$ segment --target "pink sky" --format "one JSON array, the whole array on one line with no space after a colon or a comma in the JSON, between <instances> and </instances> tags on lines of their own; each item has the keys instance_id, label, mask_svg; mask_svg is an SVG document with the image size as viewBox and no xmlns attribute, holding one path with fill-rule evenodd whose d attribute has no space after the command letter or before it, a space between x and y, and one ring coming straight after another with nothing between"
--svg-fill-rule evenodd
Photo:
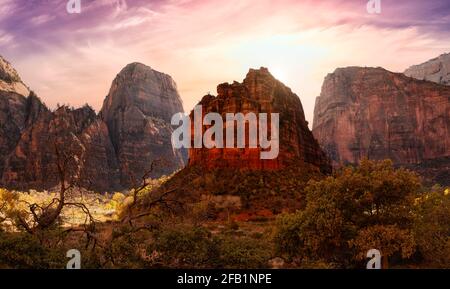
<instances>
[{"instance_id":1,"label":"pink sky","mask_svg":"<svg viewBox=\"0 0 450 289\"><path fill-rule=\"evenodd\" d=\"M307 119L311 125L315 98L319 95L323 78L337 67L350 66L381 66L389 70L401 72L411 65L420 63L450 50L450 6L447 0L429 1L410 0L406 1L382 0L382 14L367 14L365 0L345 1L332 0L324 1L269 1L265 0L245 1L230 0L226 1L174 0L169 1L117 0L82 0L82 13L70 15L65 10L66 0L0 0L0 53L16 67L24 82L39 95L48 106L55 107L57 103L78 106L88 102L98 111L113 79L125 64L138 61L172 76L176 82L186 110L191 110L206 92L215 93L218 83L243 80L249 68L268 67L274 76L290 87L301 99Z\"/></svg>"}]
</instances>

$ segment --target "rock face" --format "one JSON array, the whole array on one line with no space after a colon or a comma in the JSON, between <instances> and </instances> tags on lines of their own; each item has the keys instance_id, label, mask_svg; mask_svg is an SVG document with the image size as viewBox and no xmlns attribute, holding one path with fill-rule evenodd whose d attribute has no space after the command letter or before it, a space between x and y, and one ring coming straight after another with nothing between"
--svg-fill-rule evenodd
<instances>
[{"instance_id":1,"label":"rock face","mask_svg":"<svg viewBox=\"0 0 450 289\"><path fill-rule=\"evenodd\" d=\"M414 65L409 68L405 70L404 74L411 77L422 80L426 80L446 85L450 85L450 53L446 53L448 54L443 54L436 58L430 60L418 65Z\"/></svg>"},{"instance_id":2,"label":"rock face","mask_svg":"<svg viewBox=\"0 0 450 289\"><path fill-rule=\"evenodd\" d=\"M218 220L229 219L230 214L234 220L248 220L271 217L284 211L295 211L304 207L305 203L304 189L311 179L319 179L332 170L330 162L310 131L307 124L299 97L287 87L273 77L266 68L251 69L241 84L237 82L220 84L217 88L217 96L207 94L200 102L203 118L208 113L215 113L217 122L223 123L223 136L226 137L227 127L234 126L235 147L216 148L194 147L196 122L199 118L199 108L194 108L190 115L191 135L191 147L189 151L189 164L166 182L160 191L174 190L174 199L187 204L207 204L208 208L227 207L227 215L222 214L215 209L209 210L207 218ZM239 112L248 117L250 112L260 119L259 113L279 113L279 153L275 159L261 159L261 145L250 149L249 140L253 137L249 130L250 123L245 124L245 146L237 149L237 122L226 118L228 113L235 115ZM203 136L208 136L207 132L214 127L203 125L202 130ZM149 203L144 201L141 206L146 210ZM269 139L271 139L273 130L268 128ZM217 142L215 132L210 139ZM220 125L213 124L216 129L220 129ZM205 137L207 144L210 138Z\"/></svg>"},{"instance_id":3,"label":"rock face","mask_svg":"<svg viewBox=\"0 0 450 289\"><path fill-rule=\"evenodd\" d=\"M55 112L46 111L29 126L22 131L21 136L14 150L7 159L3 173L2 182L8 186L20 189L25 189L29 188L42 189L50 188L58 184L57 158L56 149L61 155L60 164L67 155L71 157L66 169L67 178L77 177L80 181L80 185L98 190L118 189L120 185L118 181L117 164L114 168L114 153L106 128L102 130L96 128L100 125L94 112L88 105L78 109L71 109L67 107L60 107ZM104 151L109 151L109 154L103 152Z\"/></svg>"},{"instance_id":4,"label":"rock face","mask_svg":"<svg viewBox=\"0 0 450 289\"><path fill-rule=\"evenodd\" d=\"M172 149L170 118L173 113L183 111L175 84L169 76L155 71L145 65L134 63L124 68L114 81L100 114L96 115L95 111L87 105L81 108L75 109L64 106L51 111L22 83L16 71L5 61L0 58L0 186L19 189L49 189L58 184L57 153L61 154L60 161L67 155L71 157L67 167L67 175L76 178L81 186L99 191L118 190L129 187L134 181L130 176L140 179L149 168L153 159L161 158L174 164L167 166L162 165L152 176L170 173L184 165L183 153Z\"/></svg>"},{"instance_id":5,"label":"rock face","mask_svg":"<svg viewBox=\"0 0 450 289\"><path fill-rule=\"evenodd\" d=\"M426 81L417 80L398 73L393 73L381 68L348 67L335 69L335 72L327 75L323 84L321 94L316 100L314 115L313 133L323 148L331 158L335 166L350 163L357 163L364 157L371 159L392 159L394 164L420 167L421 163L439 159L444 160L450 155L450 87ZM448 173L448 165L443 165L444 170L437 173L442 180L443 174Z\"/></svg>"},{"instance_id":6,"label":"rock face","mask_svg":"<svg viewBox=\"0 0 450 289\"><path fill-rule=\"evenodd\" d=\"M122 183L130 182L130 177L140 179L145 172L149 170L153 160L160 159L166 162L163 167L158 167L152 176L170 173L184 166L185 151L179 150L173 150L171 142L172 128L169 122L175 113L184 112L181 99L177 91L176 84L170 76L156 71L147 66L137 63L133 63L126 66L117 76L113 82L109 93L104 102L100 115L107 125L116 154L121 174Z\"/></svg>"},{"instance_id":7,"label":"rock face","mask_svg":"<svg viewBox=\"0 0 450 289\"><path fill-rule=\"evenodd\" d=\"M0 56L0 91L5 92L9 92L18 94L26 97L29 95L30 91L22 81L19 75L16 70L12 67L10 63Z\"/></svg>"},{"instance_id":8,"label":"rock face","mask_svg":"<svg viewBox=\"0 0 450 289\"><path fill-rule=\"evenodd\" d=\"M330 171L329 161L319 146L308 127L300 100L291 90L273 77L265 67L258 70L251 69L242 83L235 82L231 84L226 83L220 84L217 88L217 96L208 95L204 96L200 103L203 110L203 115L210 112L218 112L225 121L226 113L241 113L245 114L249 112L257 113L279 113L279 153L276 159L260 159L261 148L248 148L248 125L246 129L246 148L193 148L189 150L189 164L212 168L264 169L279 169L284 167L289 163L299 161L312 164L324 171ZM236 124L234 124L235 140L237 132ZM226 134L226 123L224 123L224 137ZM190 117L193 121L193 112ZM269 131L270 135L270 124L268 124Z\"/></svg>"},{"instance_id":9,"label":"rock face","mask_svg":"<svg viewBox=\"0 0 450 289\"><path fill-rule=\"evenodd\" d=\"M6 157L14 148L20 139L21 131L35 120L41 112L45 111L46 109L37 97L32 93L28 89L21 80L16 70L5 60L0 55L0 143L0 173L3 171L5 163Z\"/></svg>"}]
</instances>

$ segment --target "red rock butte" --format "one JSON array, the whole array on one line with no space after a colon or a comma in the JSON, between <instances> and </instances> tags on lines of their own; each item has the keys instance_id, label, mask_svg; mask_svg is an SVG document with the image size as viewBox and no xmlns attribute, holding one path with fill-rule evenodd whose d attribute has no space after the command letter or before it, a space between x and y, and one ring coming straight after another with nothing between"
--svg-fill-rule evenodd
<instances>
[{"instance_id":1,"label":"red rock butte","mask_svg":"<svg viewBox=\"0 0 450 289\"><path fill-rule=\"evenodd\" d=\"M248 122L246 126L246 148L193 148L189 149L189 165L197 165L208 168L230 168L248 170L269 170L280 169L290 164L303 163L308 163L317 167L322 171L326 172L330 171L330 162L309 130L300 99L286 86L271 75L267 68L251 69L241 84L237 82L220 84L217 88L217 96L205 95L199 103L203 110L203 116L211 112L219 113L225 121L226 113L239 113L246 114L252 112L256 114L263 113L279 113L279 153L276 159L260 159L261 148L248 148ZM192 128L193 128L193 110L190 115ZM225 122L223 135L226 136L226 124ZM234 131L236 140L236 122L234 122L235 127ZM267 130L270 136L270 123ZM194 129L190 131L194 135Z\"/></svg>"}]
</instances>

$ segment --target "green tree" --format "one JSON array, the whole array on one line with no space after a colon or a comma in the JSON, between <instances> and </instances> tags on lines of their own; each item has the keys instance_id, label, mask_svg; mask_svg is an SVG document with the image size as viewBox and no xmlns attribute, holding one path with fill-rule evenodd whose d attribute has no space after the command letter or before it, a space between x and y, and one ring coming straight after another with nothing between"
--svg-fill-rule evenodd
<instances>
[{"instance_id":1,"label":"green tree","mask_svg":"<svg viewBox=\"0 0 450 289\"><path fill-rule=\"evenodd\" d=\"M147 249L149 254L153 254L158 256L158 260L162 265L164 267L173 267L177 268L190 267L203 268L207 267L212 268L216 266L216 262L219 258L218 247L215 240L205 228L198 226L193 227L189 226L180 225L170 228L169 226L156 233L155 240Z\"/></svg>"},{"instance_id":2,"label":"green tree","mask_svg":"<svg viewBox=\"0 0 450 289\"><path fill-rule=\"evenodd\" d=\"M358 167L345 167L334 175L319 181L311 181L306 188L306 208L294 214L281 217L278 222L275 240L278 253L283 254L289 258L297 257L303 260L325 260L330 263L336 263L344 267L360 266L361 254L365 254L369 245L375 246L383 253L386 260L391 256L398 253L404 258L409 257L413 253L414 239L410 237L412 225L414 220L412 210L415 196L420 188L420 182L417 176L413 173L404 169L395 169L390 160L376 162L363 159ZM363 244L365 238L371 237L367 241L367 246ZM394 244L391 240L401 237Z\"/></svg>"},{"instance_id":3,"label":"green tree","mask_svg":"<svg viewBox=\"0 0 450 289\"><path fill-rule=\"evenodd\" d=\"M450 188L444 189L439 186L432 188L431 192L424 194L415 200L415 220L414 233L419 252L424 261L434 267L450 268Z\"/></svg>"}]
</instances>

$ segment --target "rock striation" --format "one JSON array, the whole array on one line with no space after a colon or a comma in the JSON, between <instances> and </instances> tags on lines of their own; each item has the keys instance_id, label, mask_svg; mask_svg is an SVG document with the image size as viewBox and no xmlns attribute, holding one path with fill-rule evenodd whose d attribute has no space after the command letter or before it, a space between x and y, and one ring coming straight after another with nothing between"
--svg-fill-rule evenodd
<instances>
[{"instance_id":1,"label":"rock striation","mask_svg":"<svg viewBox=\"0 0 450 289\"><path fill-rule=\"evenodd\" d=\"M38 118L41 113L47 110L34 93L30 92L19 76L16 70L4 59L0 55L0 173L3 171L7 155L15 148L21 136L21 132Z\"/></svg>"},{"instance_id":2,"label":"rock striation","mask_svg":"<svg viewBox=\"0 0 450 289\"><path fill-rule=\"evenodd\" d=\"M422 80L426 80L446 85L450 85L450 53L446 53L425 62L421 64L414 65L405 70L404 74L411 77Z\"/></svg>"},{"instance_id":3,"label":"rock striation","mask_svg":"<svg viewBox=\"0 0 450 289\"><path fill-rule=\"evenodd\" d=\"M121 183L130 183L130 178L139 180L149 168L153 160L159 159L164 161L164 165L155 167L155 171L150 175L154 177L167 174L183 167L187 154L185 150L176 150L172 148L171 137L173 129L170 122L173 115L184 111L181 99L178 93L176 85L172 78L168 75L154 70L149 67L139 63L133 63L126 66L117 76L114 80L108 95L105 99L100 114L108 129L115 152L121 173Z\"/></svg>"},{"instance_id":4,"label":"rock striation","mask_svg":"<svg viewBox=\"0 0 450 289\"><path fill-rule=\"evenodd\" d=\"M22 81L19 75L12 65L1 56L0 57L0 91L5 93L10 92L8 93L13 93L27 97L30 92L28 88Z\"/></svg>"},{"instance_id":5,"label":"rock striation","mask_svg":"<svg viewBox=\"0 0 450 289\"><path fill-rule=\"evenodd\" d=\"M217 96L207 95L198 104L202 105L203 115L210 112L215 112L220 114L225 121L227 113L241 113L245 114L251 112L256 113L279 113L279 153L276 159L260 159L261 148L248 148L248 125L246 129L246 148L190 148L189 153L189 165L198 165L211 168L256 169L278 169L286 167L290 163L298 161L308 163L318 167L323 171L330 171L329 160L319 146L309 129L299 97L283 84L274 78L266 68L251 69L242 83L234 82L232 84L224 83L217 86ZM193 124L193 111L190 115ZM226 122L223 134L226 135ZM235 138L237 133L235 122ZM268 126L270 135L270 123Z\"/></svg>"},{"instance_id":6,"label":"rock striation","mask_svg":"<svg viewBox=\"0 0 450 289\"><path fill-rule=\"evenodd\" d=\"M313 133L322 147L332 159L334 167L349 163L357 163L363 158L376 159L390 159L397 165L413 166L419 169L423 163L429 164L433 160L446 160L450 154L450 87L431 82L414 79L399 73L394 73L381 68L346 67L337 69L325 78L320 96L316 100L313 127ZM440 162L441 171L432 173L440 176L439 180L445 178L444 174L448 174L448 165L444 165Z\"/></svg>"},{"instance_id":7,"label":"rock striation","mask_svg":"<svg viewBox=\"0 0 450 289\"><path fill-rule=\"evenodd\" d=\"M101 112L97 115L93 109L87 105L77 109L62 106L53 111L49 110L34 93L29 91L11 65L0 57L0 185L10 188L21 189L49 189L58 184L58 161L70 156L66 171L67 177L76 178L80 186L99 191L121 190L129 187L144 175L154 159L164 159L168 165L159 165L151 176L155 177L172 172L184 166L185 156L182 151L172 149L170 118L172 113L184 111L174 82L171 77L156 71L142 64L134 63L127 66L118 74L105 101Z\"/></svg>"},{"instance_id":8,"label":"rock striation","mask_svg":"<svg viewBox=\"0 0 450 289\"><path fill-rule=\"evenodd\" d=\"M101 126L93 109L87 106L77 109L72 109L63 105L53 112L48 110L43 113L30 125L23 130L16 146L6 160L2 178L2 182L9 187L20 189L32 188L37 189L48 189L58 184L59 178L57 167L58 162L63 163L67 156L70 160L65 168L67 181L71 178L77 178L81 186L98 190L118 189L120 185L118 181L117 164L115 168L110 162L114 162L114 152L106 128L97 130L97 126ZM56 149L61 155L58 160ZM109 154L102 154L103 151L109 151Z\"/></svg>"},{"instance_id":9,"label":"rock striation","mask_svg":"<svg viewBox=\"0 0 450 289\"><path fill-rule=\"evenodd\" d=\"M222 220L229 219L242 220L269 218L274 214L301 209L306 204L304 190L310 180L318 180L331 171L331 163L309 129L299 97L282 83L274 78L267 68L250 69L242 83L236 82L218 84L217 95L205 95L200 102L203 118L208 113L215 113L216 121L223 123L223 136L226 136L227 128L234 126L235 147L211 148L195 146L196 122L199 118L199 110L195 108L190 114L191 136L191 148L189 148L189 164L178 172L160 188L159 192L174 190L174 199L189 206L200 205L209 209L206 218L213 220ZM228 113L234 116L239 112L246 116L253 112L258 119L260 113L279 113L279 153L275 159L261 159L261 150L270 151L259 146L255 148L249 148L249 141L252 136L249 132L249 122L245 127L245 146L237 149L237 122L226 118ZM202 134L208 145L209 138L205 136L214 125L202 125ZM141 203L143 210L148 210L151 198ZM227 208L226 216L220 212L219 207ZM272 136L272 130L268 123L269 140ZM212 140L217 142L213 133ZM188 122L184 119L183 124Z\"/></svg>"}]
</instances>

